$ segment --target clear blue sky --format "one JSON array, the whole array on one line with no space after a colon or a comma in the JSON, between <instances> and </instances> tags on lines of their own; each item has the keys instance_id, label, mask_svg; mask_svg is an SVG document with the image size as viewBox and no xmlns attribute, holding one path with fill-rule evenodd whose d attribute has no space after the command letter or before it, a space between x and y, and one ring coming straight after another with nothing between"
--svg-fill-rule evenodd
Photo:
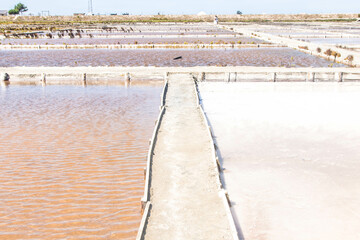
<instances>
[{"instance_id":1,"label":"clear blue sky","mask_svg":"<svg viewBox=\"0 0 360 240\"><path fill-rule=\"evenodd\" d=\"M201 11L211 14L234 14L238 9L245 14L278 13L360 13L360 0L354 0L275 0L271 1L261 0L244 1L236 0L143 0L128 0L124 1L114 0L93 0L93 5L94 13L103 13L101 14L116 13L120 14L126 12L133 15L138 14L156 14L159 12L163 14L195 14ZM29 9L28 13L32 13L36 15L43 10L49 10L51 15L71 15L75 12L87 12L88 6L88 0L19 0L0 0L0 9L11 9L16 3L21 2L25 4Z\"/></svg>"}]
</instances>

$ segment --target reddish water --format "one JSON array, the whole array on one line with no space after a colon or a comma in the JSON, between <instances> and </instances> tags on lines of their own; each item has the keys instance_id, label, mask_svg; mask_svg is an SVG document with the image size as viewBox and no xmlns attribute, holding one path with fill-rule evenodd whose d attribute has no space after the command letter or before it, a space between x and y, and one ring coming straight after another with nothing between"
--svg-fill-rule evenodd
<instances>
[{"instance_id":1,"label":"reddish water","mask_svg":"<svg viewBox=\"0 0 360 240\"><path fill-rule=\"evenodd\" d=\"M11 86L0 90L0 159L0 239L134 239L140 222L140 199L143 193L143 167L145 166L148 147L148 140L151 136L158 110L161 87L134 87L127 89L123 87L102 87L48 86L44 88L35 86Z\"/></svg>"},{"instance_id":2,"label":"reddish water","mask_svg":"<svg viewBox=\"0 0 360 240\"><path fill-rule=\"evenodd\" d=\"M217 37L193 38L184 37L178 38L80 38L68 39L70 38L56 39L4 39L0 41L4 45L14 44L23 45L56 45L63 44L72 45L79 44L77 45L88 44L136 44L134 43L143 44L166 44L164 43L173 44L183 44L184 42L191 43L209 43L213 42L214 44L219 43L232 43L230 42L238 43L240 40L242 44L251 43L261 43L265 42L254 38L240 37L225 37L219 36Z\"/></svg>"},{"instance_id":3,"label":"reddish water","mask_svg":"<svg viewBox=\"0 0 360 240\"><path fill-rule=\"evenodd\" d=\"M103 50L99 49L95 50L19 50L1 51L0 67L23 66L160 66L183 66L187 67L198 66L265 66L274 67L278 66L295 67L327 67L332 63L324 59L287 48L252 48L248 49L242 49L220 50L213 49L185 50L152 49L146 50L142 49L128 50L124 49L110 50ZM177 56L182 56L182 60L173 60ZM339 64L334 64L333 67L344 66Z\"/></svg>"}]
</instances>

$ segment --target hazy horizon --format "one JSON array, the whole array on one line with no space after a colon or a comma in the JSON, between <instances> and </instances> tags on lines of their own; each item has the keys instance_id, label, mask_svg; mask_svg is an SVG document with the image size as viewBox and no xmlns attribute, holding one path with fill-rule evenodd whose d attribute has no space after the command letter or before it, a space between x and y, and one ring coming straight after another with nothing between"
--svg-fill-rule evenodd
<instances>
[{"instance_id":1,"label":"hazy horizon","mask_svg":"<svg viewBox=\"0 0 360 240\"><path fill-rule=\"evenodd\" d=\"M115 0L93 0L93 12L103 14L118 13L116 14L128 13L131 15L154 15L159 13L164 14L196 14L202 11L208 14L236 14L237 11L241 11L244 14L298 14L303 13L307 14L328 13L360 13L360 4L352 0L345 0L341 2L332 0L328 1L323 0L317 1L304 0L300 5L298 1L291 0L289 1L282 0L268 1L261 0L243 3L239 3L239 1L232 0L218 1L220 0L196 1L196 2L187 0L179 1L169 0L171 1L159 0L155 1L135 0L123 3ZM20 2L25 4L28 8L26 15L31 14L37 15L43 11L50 11L50 15L71 15L74 13L88 13L88 0L65 0L57 2L51 2L40 0L11 0L0 5L0 10L8 10L14 7L14 5Z\"/></svg>"}]
</instances>

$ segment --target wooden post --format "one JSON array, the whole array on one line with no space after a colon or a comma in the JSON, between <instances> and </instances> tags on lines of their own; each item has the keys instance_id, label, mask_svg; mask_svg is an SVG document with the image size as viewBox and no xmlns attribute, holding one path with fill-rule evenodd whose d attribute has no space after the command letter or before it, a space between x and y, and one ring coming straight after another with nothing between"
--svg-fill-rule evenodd
<instances>
[{"instance_id":1,"label":"wooden post","mask_svg":"<svg viewBox=\"0 0 360 240\"><path fill-rule=\"evenodd\" d=\"M127 87L130 85L131 81L131 77L130 73L126 73L125 76L124 80L126 88Z\"/></svg>"},{"instance_id":2,"label":"wooden post","mask_svg":"<svg viewBox=\"0 0 360 240\"><path fill-rule=\"evenodd\" d=\"M342 73L342 82L345 82L346 80L346 76L347 74L343 72Z\"/></svg>"},{"instance_id":3,"label":"wooden post","mask_svg":"<svg viewBox=\"0 0 360 240\"><path fill-rule=\"evenodd\" d=\"M10 77L8 73L2 73L1 75L1 79L0 80L4 82L6 82L10 80Z\"/></svg>"},{"instance_id":4,"label":"wooden post","mask_svg":"<svg viewBox=\"0 0 360 240\"><path fill-rule=\"evenodd\" d=\"M227 200L227 201L230 208L232 206L229 195L227 191L224 191L225 196Z\"/></svg>"},{"instance_id":5,"label":"wooden post","mask_svg":"<svg viewBox=\"0 0 360 240\"><path fill-rule=\"evenodd\" d=\"M306 81L309 82L314 82L315 73L311 72L308 72L307 74Z\"/></svg>"},{"instance_id":6,"label":"wooden post","mask_svg":"<svg viewBox=\"0 0 360 240\"><path fill-rule=\"evenodd\" d=\"M141 200L141 214L144 214L144 212L146 205L147 202L143 200Z\"/></svg>"},{"instance_id":7,"label":"wooden post","mask_svg":"<svg viewBox=\"0 0 360 240\"><path fill-rule=\"evenodd\" d=\"M165 72L164 77L164 82L166 82L167 81L169 76L169 72Z\"/></svg>"},{"instance_id":8,"label":"wooden post","mask_svg":"<svg viewBox=\"0 0 360 240\"><path fill-rule=\"evenodd\" d=\"M222 168L218 157L216 157L216 161L219 172L222 172L223 169Z\"/></svg>"},{"instance_id":9,"label":"wooden post","mask_svg":"<svg viewBox=\"0 0 360 240\"><path fill-rule=\"evenodd\" d=\"M343 82L344 81L343 76L343 74L345 73L341 72L339 73L338 74L338 80L339 82Z\"/></svg>"},{"instance_id":10,"label":"wooden post","mask_svg":"<svg viewBox=\"0 0 360 240\"><path fill-rule=\"evenodd\" d=\"M205 72L202 72L200 77L200 81L205 81L206 77Z\"/></svg>"},{"instance_id":11,"label":"wooden post","mask_svg":"<svg viewBox=\"0 0 360 240\"><path fill-rule=\"evenodd\" d=\"M84 87L85 86L87 85L87 77L86 73L83 73L82 79Z\"/></svg>"},{"instance_id":12,"label":"wooden post","mask_svg":"<svg viewBox=\"0 0 360 240\"><path fill-rule=\"evenodd\" d=\"M226 82L230 82L231 78L230 80L231 73L229 72L227 73L225 73L225 77L224 81Z\"/></svg>"},{"instance_id":13,"label":"wooden post","mask_svg":"<svg viewBox=\"0 0 360 240\"><path fill-rule=\"evenodd\" d=\"M2 73L0 76L1 77L0 81L0 85L2 86L6 86L5 87L9 85L10 84L9 79L10 81L10 77L9 74L5 73Z\"/></svg>"},{"instance_id":14,"label":"wooden post","mask_svg":"<svg viewBox=\"0 0 360 240\"><path fill-rule=\"evenodd\" d=\"M46 74L44 73L42 73L41 80L42 85L46 85Z\"/></svg>"}]
</instances>

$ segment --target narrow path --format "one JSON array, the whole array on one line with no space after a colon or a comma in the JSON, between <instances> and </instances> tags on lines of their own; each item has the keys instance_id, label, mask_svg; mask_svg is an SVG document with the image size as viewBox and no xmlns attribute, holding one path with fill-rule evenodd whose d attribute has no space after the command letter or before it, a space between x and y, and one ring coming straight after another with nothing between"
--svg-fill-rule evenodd
<instances>
[{"instance_id":1,"label":"narrow path","mask_svg":"<svg viewBox=\"0 0 360 240\"><path fill-rule=\"evenodd\" d=\"M217 173L211 161L211 142L206 131L206 127L197 104L193 78L188 74L169 75L169 85L166 97L166 111L161 123L154 151L153 163L151 177L150 200L152 205L145 229L145 240L170 239L187 239L204 239L209 240L232 239L230 228L224 205L219 194L217 183Z\"/></svg>"},{"instance_id":2,"label":"narrow path","mask_svg":"<svg viewBox=\"0 0 360 240\"><path fill-rule=\"evenodd\" d=\"M246 36L250 36L265 41L270 42L274 44L280 45L295 49L302 52L324 58L330 61L334 61L335 62L333 57L330 57L325 54L325 50L329 49L341 54L341 56L336 58L336 62L342 63L346 65L352 65L356 67L360 67L360 53L349 49L340 48L335 45L330 44L307 42L295 39L264 32L259 31L255 32L251 29L247 29L242 27L234 26L221 26L225 29L232 31L236 33L242 33ZM349 56L353 56L353 61L349 62L346 58ZM321 52L317 52L319 48Z\"/></svg>"}]
</instances>

